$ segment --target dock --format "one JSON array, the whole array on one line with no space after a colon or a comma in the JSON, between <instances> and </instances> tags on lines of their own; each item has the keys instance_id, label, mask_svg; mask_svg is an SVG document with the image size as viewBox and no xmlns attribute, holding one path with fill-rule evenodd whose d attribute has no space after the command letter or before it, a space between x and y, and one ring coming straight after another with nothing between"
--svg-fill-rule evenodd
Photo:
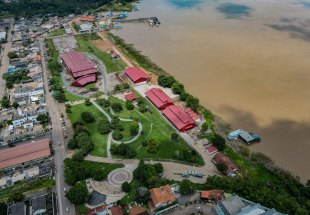
<instances>
[{"instance_id":1,"label":"dock","mask_svg":"<svg viewBox=\"0 0 310 215\"><path fill-rule=\"evenodd\" d=\"M127 19L116 19L113 21L121 23L127 23L142 22L146 22L150 24L151 25L157 25L157 26L161 24L158 18L156 17L146 17L148 18L143 18Z\"/></svg>"}]
</instances>

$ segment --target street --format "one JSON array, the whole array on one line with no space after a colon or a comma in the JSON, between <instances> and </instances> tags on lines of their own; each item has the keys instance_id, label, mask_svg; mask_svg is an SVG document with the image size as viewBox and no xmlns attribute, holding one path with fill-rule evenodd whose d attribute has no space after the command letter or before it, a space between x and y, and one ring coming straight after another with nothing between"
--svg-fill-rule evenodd
<instances>
[{"instance_id":1,"label":"street","mask_svg":"<svg viewBox=\"0 0 310 215\"><path fill-rule=\"evenodd\" d=\"M64 166L63 161L66 156L66 151L64 139L62 126L60 121L61 115L58 105L53 99L51 94L48 89L48 85L47 68L44 55L44 39L40 39L40 49L42 60L42 67L44 83L46 99L46 104L52 124L52 137L53 147L55 152L54 159L56 170L55 176L56 180L56 186L58 202L59 212L60 215L67 215L65 214L75 215L75 209L73 205L69 202L65 196L65 192L64 189L69 187L64 183Z\"/></svg>"},{"instance_id":2,"label":"street","mask_svg":"<svg viewBox=\"0 0 310 215\"><path fill-rule=\"evenodd\" d=\"M7 38L7 42L8 43L4 44L4 50L1 54L2 58L1 58L2 60L0 70L0 100L5 94L5 82L2 78L3 74L5 74L9 64L9 60L8 55L9 51L11 48L12 43L11 40L12 38L11 29L13 25L13 21L10 26L10 27Z\"/></svg>"}]
</instances>

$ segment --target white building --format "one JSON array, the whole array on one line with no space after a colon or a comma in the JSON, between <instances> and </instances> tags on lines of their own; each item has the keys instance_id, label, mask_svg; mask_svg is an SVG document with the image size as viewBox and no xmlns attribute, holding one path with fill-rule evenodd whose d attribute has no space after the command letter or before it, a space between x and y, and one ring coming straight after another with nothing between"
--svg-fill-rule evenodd
<instances>
[{"instance_id":1,"label":"white building","mask_svg":"<svg viewBox=\"0 0 310 215\"><path fill-rule=\"evenodd\" d=\"M6 38L6 32L0 32L0 41L7 39Z\"/></svg>"}]
</instances>

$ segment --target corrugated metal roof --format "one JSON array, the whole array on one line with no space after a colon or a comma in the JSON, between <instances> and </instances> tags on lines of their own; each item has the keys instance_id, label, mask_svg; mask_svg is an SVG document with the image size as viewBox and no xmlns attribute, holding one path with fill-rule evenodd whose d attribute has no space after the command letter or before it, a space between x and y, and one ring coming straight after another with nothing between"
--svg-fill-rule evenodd
<instances>
[{"instance_id":1,"label":"corrugated metal roof","mask_svg":"<svg viewBox=\"0 0 310 215\"><path fill-rule=\"evenodd\" d=\"M168 106L173 104L173 100L165 93L160 89L158 88L153 88L144 93L148 96L147 97L158 109L162 109Z\"/></svg>"},{"instance_id":2,"label":"corrugated metal roof","mask_svg":"<svg viewBox=\"0 0 310 215\"><path fill-rule=\"evenodd\" d=\"M62 59L72 74L74 78L81 76L91 74L96 72L97 68L96 64L87 59L85 55L79 52L72 51L62 55Z\"/></svg>"},{"instance_id":3,"label":"corrugated metal roof","mask_svg":"<svg viewBox=\"0 0 310 215\"><path fill-rule=\"evenodd\" d=\"M144 71L139 68L135 67L130 67L125 70L125 74L135 83L148 80L149 78L149 77Z\"/></svg>"},{"instance_id":4,"label":"corrugated metal roof","mask_svg":"<svg viewBox=\"0 0 310 215\"><path fill-rule=\"evenodd\" d=\"M77 86L82 86L80 87L87 85L85 84L96 82L97 79L96 74L90 74L92 75L87 75L82 77L78 79L74 82L71 84Z\"/></svg>"}]
</instances>

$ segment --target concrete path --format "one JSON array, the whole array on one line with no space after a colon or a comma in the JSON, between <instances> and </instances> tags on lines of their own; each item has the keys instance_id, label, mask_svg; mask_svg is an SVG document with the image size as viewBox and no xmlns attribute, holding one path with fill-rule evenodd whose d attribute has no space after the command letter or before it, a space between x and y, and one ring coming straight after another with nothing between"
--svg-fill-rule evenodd
<instances>
[{"instance_id":1,"label":"concrete path","mask_svg":"<svg viewBox=\"0 0 310 215\"><path fill-rule=\"evenodd\" d=\"M111 123L112 119L108 113L103 109L93 100L89 101L101 112L105 115L110 123Z\"/></svg>"}]
</instances>

